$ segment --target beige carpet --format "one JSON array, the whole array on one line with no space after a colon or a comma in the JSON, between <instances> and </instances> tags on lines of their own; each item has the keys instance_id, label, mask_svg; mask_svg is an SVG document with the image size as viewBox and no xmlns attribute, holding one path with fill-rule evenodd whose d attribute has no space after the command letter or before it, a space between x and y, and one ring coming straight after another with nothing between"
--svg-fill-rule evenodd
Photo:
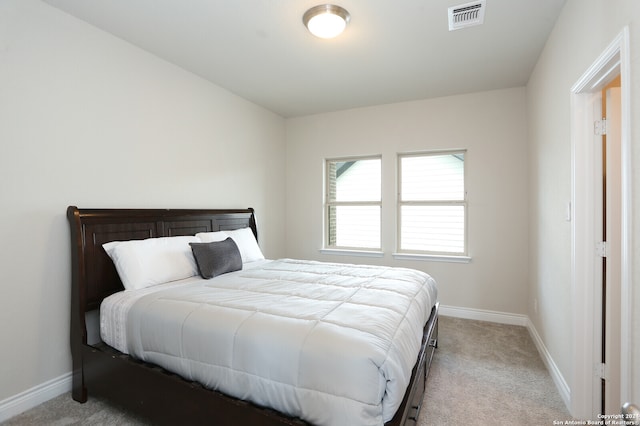
<instances>
[{"instance_id":1,"label":"beige carpet","mask_svg":"<svg viewBox=\"0 0 640 426\"><path fill-rule=\"evenodd\" d=\"M572 420L527 330L522 327L445 317L441 317L440 321L438 346L428 379L426 393L419 421L419 426L436 425L553 425L555 421Z\"/></svg>"},{"instance_id":2,"label":"beige carpet","mask_svg":"<svg viewBox=\"0 0 640 426\"><path fill-rule=\"evenodd\" d=\"M444 425L553 425L554 420L563 422L570 417L525 327L503 325L444 317L440 318L439 342L430 373L423 408L418 420L419 426ZM114 408L105 402L92 398L83 405L72 400L69 394L64 394L5 422L2 426L33 425L61 426L72 425L113 426L120 425L145 425L144 421Z\"/></svg>"}]
</instances>

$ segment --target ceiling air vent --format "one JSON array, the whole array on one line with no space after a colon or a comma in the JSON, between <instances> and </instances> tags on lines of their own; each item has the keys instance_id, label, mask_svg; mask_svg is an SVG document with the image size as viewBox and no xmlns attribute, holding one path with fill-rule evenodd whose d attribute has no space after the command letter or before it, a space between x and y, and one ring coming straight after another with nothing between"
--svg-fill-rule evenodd
<instances>
[{"instance_id":1,"label":"ceiling air vent","mask_svg":"<svg viewBox=\"0 0 640 426\"><path fill-rule=\"evenodd\" d=\"M485 0L481 0L448 8L449 31L452 31L468 27L482 24L484 20L484 14L486 6Z\"/></svg>"}]
</instances>

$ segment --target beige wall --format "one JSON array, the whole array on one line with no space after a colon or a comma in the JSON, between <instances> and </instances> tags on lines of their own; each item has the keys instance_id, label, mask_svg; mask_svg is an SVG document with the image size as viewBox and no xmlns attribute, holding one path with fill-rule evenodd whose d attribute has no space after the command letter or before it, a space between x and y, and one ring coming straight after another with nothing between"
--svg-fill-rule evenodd
<instances>
[{"instance_id":1,"label":"beige wall","mask_svg":"<svg viewBox=\"0 0 640 426\"><path fill-rule=\"evenodd\" d=\"M0 213L0 268L3 276L0 285L0 401L69 372L71 367L69 344L70 252L65 209L70 204L86 207L256 207L263 249L268 257L284 255L284 223L281 212L284 201L284 119L36 0L3 0L0 4L0 198L3 207Z\"/></svg>"},{"instance_id":2,"label":"beige wall","mask_svg":"<svg viewBox=\"0 0 640 426\"><path fill-rule=\"evenodd\" d=\"M640 263L636 262L639 242L638 225L640 221L640 174L640 152L637 148L637 139L640 134L640 112L637 101L640 96L640 2L633 0L568 0L566 5L540 58L527 87L529 140L530 197L531 219L530 223L529 294L528 314L561 372L571 386L572 353L571 246L571 224L563 219L566 204L571 198L571 129L570 90L572 86L622 30L624 26L629 26L631 42L631 114L633 217L632 253L633 271L634 324L632 396L636 403L640 403L640 292L637 285L640 278ZM538 300L538 314L533 309L534 299Z\"/></svg>"},{"instance_id":3,"label":"beige wall","mask_svg":"<svg viewBox=\"0 0 640 426\"><path fill-rule=\"evenodd\" d=\"M286 181L287 219L287 256L331 261L379 263L417 268L431 273L439 283L440 301L444 305L520 314L526 314L527 240L528 209L527 204L526 116L524 88L511 89L357 109L290 119L286 121L287 137ZM396 152L467 148L466 156L469 226L469 251L472 261L468 264L396 260L391 256L395 249ZM383 259L321 254L323 221L323 162L326 158L381 153L383 160L383 250L385 254Z\"/></svg>"}]
</instances>

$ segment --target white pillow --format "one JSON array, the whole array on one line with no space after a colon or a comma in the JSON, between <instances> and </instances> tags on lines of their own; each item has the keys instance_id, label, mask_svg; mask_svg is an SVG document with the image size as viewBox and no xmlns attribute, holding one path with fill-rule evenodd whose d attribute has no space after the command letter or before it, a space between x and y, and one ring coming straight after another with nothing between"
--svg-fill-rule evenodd
<instances>
[{"instance_id":1,"label":"white pillow","mask_svg":"<svg viewBox=\"0 0 640 426\"><path fill-rule=\"evenodd\" d=\"M260 260L264 260L265 258L250 227L240 229L224 231L234 240L239 249L244 263Z\"/></svg>"},{"instance_id":2,"label":"white pillow","mask_svg":"<svg viewBox=\"0 0 640 426\"><path fill-rule=\"evenodd\" d=\"M222 241L228 237L231 237L237 245L240 252L243 263L266 259L265 258L250 227L246 227L240 229L196 234L196 237L200 238L202 242Z\"/></svg>"},{"instance_id":3,"label":"white pillow","mask_svg":"<svg viewBox=\"0 0 640 426\"><path fill-rule=\"evenodd\" d=\"M197 266L190 247L189 242L199 242L199 239L193 236L180 236L174 237L149 238L144 240L116 241L103 244L104 249L112 260L126 290L140 289L167 282L187 278L198 274Z\"/></svg>"},{"instance_id":4,"label":"white pillow","mask_svg":"<svg viewBox=\"0 0 640 426\"><path fill-rule=\"evenodd\" d=\"M205 243L214 242L220 242L224 240L230 236L224 231L218 231L214 232L206 232L198 233L194 236Z\"/></svg>"}]
</instances>

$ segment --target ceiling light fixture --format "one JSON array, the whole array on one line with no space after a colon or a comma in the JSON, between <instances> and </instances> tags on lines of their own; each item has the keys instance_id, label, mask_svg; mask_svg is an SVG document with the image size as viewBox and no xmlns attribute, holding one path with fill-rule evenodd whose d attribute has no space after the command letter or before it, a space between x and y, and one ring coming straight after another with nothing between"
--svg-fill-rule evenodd
<instances>
[{"instance_id":1,"label":"ceiling light fixture","mask_svg":"<svg viewBox=\"0 0 640 426\"><path fill-rule=\"evenodd\" d=\"M350 20L350 15L347 10L339 6L328 4L324 4L313 7L305 12L303 16L303 23L314 36L327 39L335 37L342 33Z\"/></svg>"}]
</instances>

